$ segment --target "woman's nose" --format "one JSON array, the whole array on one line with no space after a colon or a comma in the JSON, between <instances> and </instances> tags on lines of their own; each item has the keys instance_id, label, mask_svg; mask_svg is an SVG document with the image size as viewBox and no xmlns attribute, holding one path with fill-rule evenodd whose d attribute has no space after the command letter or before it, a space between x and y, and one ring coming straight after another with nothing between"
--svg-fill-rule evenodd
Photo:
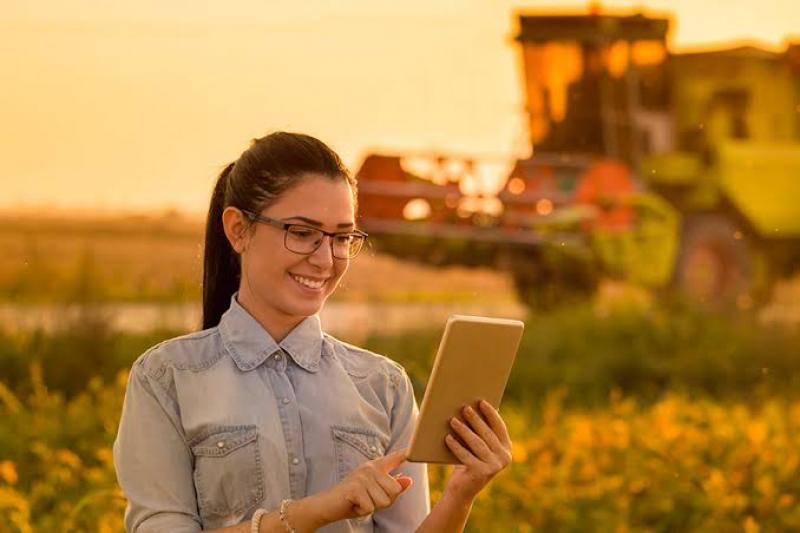
<instances>
[{"instance_id":1,"label":"woman's nose","mask_svg":"<svg viewBox=\"0 0 800 533\"><path fill-rule=\"evenodd\" d=\"M321 243L318 247L309 257L309 261L315 264L328 265L333 264L333 251L332 249L333 237L329 235L323 235ZM328 241L325 241L327 237Z\"/></svg>"}]
</instances>

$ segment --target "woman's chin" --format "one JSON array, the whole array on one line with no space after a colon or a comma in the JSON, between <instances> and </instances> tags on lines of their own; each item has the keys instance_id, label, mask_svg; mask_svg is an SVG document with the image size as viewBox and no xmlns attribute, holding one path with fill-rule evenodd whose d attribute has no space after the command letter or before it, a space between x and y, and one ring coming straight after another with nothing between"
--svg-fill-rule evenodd
<instances>
[{"instance_id":1,"label":"woman's chin","mask_svg":"<svg viewBox=\"0 0 800 533\"><path fill-rule=\"evenodd\" d=\"M328 295L323 293L313 298L306 297L302 298L294 297L290 299L290 307L295 314L305 316L309 316L318 313L322 308Z\"/></svg>"}]
</instances>

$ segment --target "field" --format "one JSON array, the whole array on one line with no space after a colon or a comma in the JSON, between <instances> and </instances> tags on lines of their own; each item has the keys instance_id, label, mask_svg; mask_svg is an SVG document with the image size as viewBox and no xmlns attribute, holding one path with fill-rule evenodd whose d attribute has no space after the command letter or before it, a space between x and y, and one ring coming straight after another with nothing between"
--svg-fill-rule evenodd
<instances>
[{"instance_id":1,"label":"field","mask_svg":"<svg viewBox=\"0 0 800 533\"><path fill-rule=\"evenodd\" d=\"M42 219L0 212L0 300L19 304L63 302L70 303L79 298L108 302L178 302L199 301L201 296L202 267L203 221L171 213L160 216L53 216ZM453 267L431 276L431 269L382 256L367 247L353 262L339 289L332 297L332 301L421 301L476 300L498 302L514 301L510 279L494 272Z\"/></svg>"},{"instance_id":2,"label":"field","mask_svg":"<svg viewBox=\"0 0 800 533\"><path fill-rule=\"evenodd\" d=\"M511 428L515 461L478 498L469 521L468 531L800 531L800 329L795 319L798 283L783 285L772 304L760 313L709 314L676 302L661 301L633 288L607 282L594 301L528 317L526 330L501 411ZM122 531L123 495L116 484L110 450L115 435L129 366L146 347L183 331L160 329L139 332L115 330L102 313L93 313L93 302L198 302L201 223L170 214L160 218L54 218L43 221L7 216L0 227L0 299L8 305L75 304L85 312L69 317L60 330L11 331L0 327L0 531ZM396 302L442 301L506 303L514 300L507 277L494 272L453 268L441 272L367 253L354 263L337 301ZM402 362L411 377L420 400L441 329L429 328L398 333L370 333L361 345ZM433 500L441 495L446 469L430 467Z\"/></svg>"}]
</instances>

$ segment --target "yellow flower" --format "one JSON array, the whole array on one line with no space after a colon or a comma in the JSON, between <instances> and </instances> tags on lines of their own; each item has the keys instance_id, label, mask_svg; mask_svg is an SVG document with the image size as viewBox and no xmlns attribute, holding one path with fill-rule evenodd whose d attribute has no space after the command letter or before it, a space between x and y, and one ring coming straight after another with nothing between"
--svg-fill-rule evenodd
<instances>
[{"instance_id":1,"label":"yellow flower","mask_svg":"<svg viewBox=\"0 0 800 533\"><path fill-rule=\"evenodd\" d=\"M528 451L526 447L522 444L517 441L512 441L512 457L514 462L525 462L528 457Z\"/></svg>"},{"instance_id":2,"label":"yellow flower","mask_svg":"<svg viewBox=\"0 0 800 533\"><path fill-rule=\"evenodd\" d=\"M744 523L744 529L745 533L757 533L761 530L759 526L752 516L748 516Z\"/></svg>"},{"instance_id":3,"label":"yellow flower","mask_svg":"<svg viewBox=\"0 0 800 533\"><path fill-rule=\"evenodd\" d=\"M9 460L4 461L0 462L0 476L4 481L10 485L16 484L18 480L18 476L15 464Z\"/></svg>"},{"instance_id":4,"label":"yellow flower","mask_svg":"<svg viewBox=\"0 0 800 533\"><path fill-rule=\"evenodd\" d=\"M70 450L66 449L58 449L55 454L57 459L64 464L74 469L77 469L81 467L81 460L75 453Z\"/></svg>"}]
</instances>

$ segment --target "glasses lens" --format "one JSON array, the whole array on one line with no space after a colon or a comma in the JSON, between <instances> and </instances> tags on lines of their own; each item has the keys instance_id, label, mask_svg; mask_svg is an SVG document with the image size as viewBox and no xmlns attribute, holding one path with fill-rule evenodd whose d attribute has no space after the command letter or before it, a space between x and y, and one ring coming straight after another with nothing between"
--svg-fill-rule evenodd
<instances>
[{"instance_id":1,"label":"glasses lens","mask_svg":"<svg viewBox=\"0 0 800 533\"><path fill-rule=\"evenodd\" d=\"M309 254L315 251L323 237L321 232L312 228L301 226L290 226L286 232L286 239L285 243L287 248L291 251L302 254Z\"/></svg>"},{"instance_id":2,"label":"glasses lens","mask_svg":"<svg viewBox=\"0 0 800 533\"><path fill-rule=\"evenodd\" d=\"M305 226L290 226L286 232L286 246L290 251L301 254L310 254L317 250L324 236L321 231ZM355 233L342 233L333 237L332 251L334 257L342 259L355 257L361 249L365 240L365 236Z\"/></svg>"},{"instance_id":3,"label":"glasses lens","mask_svg":"<svg viewBox=\"0 0 800 533\"><path fill-rule=\"evenodd\" d=\"M358 254L364 242L364 237L361 235L352 233L339 235L334 240L334 256L338 258L353 258Z\"/></svg>"}]
</instances>

